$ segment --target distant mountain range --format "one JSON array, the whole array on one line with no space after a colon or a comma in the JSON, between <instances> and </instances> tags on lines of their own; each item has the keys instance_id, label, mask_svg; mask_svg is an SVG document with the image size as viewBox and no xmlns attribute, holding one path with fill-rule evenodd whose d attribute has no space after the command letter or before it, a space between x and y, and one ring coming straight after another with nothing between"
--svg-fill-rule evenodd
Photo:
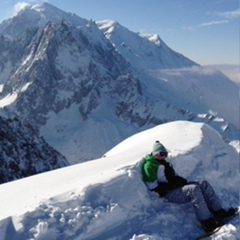
<instances>
[{"instance_id":1,"label":"distant mountain range","mask_svg":"<svg viewBox=\"0 0 240 240\"><path fill-rule=\"evenodd\" d=\"M212 72L205 69L181 54L174 51L165 44L158 35L142 35L132 32L114 21L93 22L63 11L47 3L24 8L13 18L3 21L0 25L0 114L9 118L16 117L24 124L29 124L53 147L66 157L71 164L77 163L100 157L105 152L130 135L162 123L180 119L194 121L206 122L215 128L228 142L238 139L238 87L220 72Z\"/></svg>"}]
</instances>

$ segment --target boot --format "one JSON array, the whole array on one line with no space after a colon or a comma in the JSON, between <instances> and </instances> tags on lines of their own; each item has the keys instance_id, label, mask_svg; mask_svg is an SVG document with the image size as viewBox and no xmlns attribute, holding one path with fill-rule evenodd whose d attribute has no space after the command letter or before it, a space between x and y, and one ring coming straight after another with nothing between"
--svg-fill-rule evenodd
<instances>
[{"instance_id":1,"label":"boot","mask_svg":"<svg viewBox=\"0 0 240 240\"><path fill-rule=\"evenodd\" d=\"M236 214L238 210L239 209L232 208L227 209L229 210L221 209L217 211L214 211L213 214L216 219L221 220L225 218L231 217L232 216Z\"/></svg>"},{"instance_id":2,"label":"boot","mask_svg":"<svg viewBox=\"0 0 240 240\"><path fill-rule=\"evenodd\" d=\"M210 219L207 219L203 221L201 221L202 228L203 228L205 232L210 232L217 228L219 226L220 226L219 222L213 218L208 218Z\"/></svg>"}]
</instances>

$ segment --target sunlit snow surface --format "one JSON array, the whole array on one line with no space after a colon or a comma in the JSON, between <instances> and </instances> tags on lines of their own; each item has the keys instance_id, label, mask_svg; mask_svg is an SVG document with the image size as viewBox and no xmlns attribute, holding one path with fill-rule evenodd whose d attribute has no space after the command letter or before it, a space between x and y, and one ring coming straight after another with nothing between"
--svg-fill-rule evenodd
<instances>
[{"instance_id":1,"label":"sunlit snow surface","mask_svg":"<svg viewBox=\"0 0 240 240\"><path fill-rule=\"evenodd\" d=\"M190 205L178 205L169 203L159 197L154 193L149 193L141 180L139 160L150 151L155 140L160 140L170 152L169 159L179 174L191 180L200 179L206 179L212 184L225 207L239 205L239 162L238 155L235 150L225 143L217 132L205 124L179 121L161 125L135 135L127 139L105 154L103 158L46 173L1 185L0 190L1 199L0 204L0 240L28 240L32 239L51 240L57 239L88 240L93 239L104 240L108 239L131 240L193 239L202 233L194 214L193 210ZM238 239L240 233L239 220L235 219L211 239Z\"/></svg>"}]
</instances>

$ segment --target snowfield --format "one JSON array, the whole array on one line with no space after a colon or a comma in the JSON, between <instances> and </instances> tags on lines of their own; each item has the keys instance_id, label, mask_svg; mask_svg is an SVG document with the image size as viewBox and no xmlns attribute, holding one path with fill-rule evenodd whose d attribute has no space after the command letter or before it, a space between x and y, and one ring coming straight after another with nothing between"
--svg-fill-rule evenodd
<instances>
[{"instance_id":1,"label":"snowfield","mask_svg":"<svg viewBox=\"0 0 240 240\"><path fill-rule=\"evenodd\" d=\"M206 124L183 121L177 121L164 124L139 133L125 140L105 154L103 158L56 170L20 180L0 185L0 240L109 240L168 240L177 239L192 240L202 233L192 208L190 204L180 205L169 203L158 197L156 193L148 192L141 179L140 169L142 157L149 153L155 140L160 140L170 152L168 160L173 164L177 173L191 180L206 179L213 185L222 202L224 207L233 206L239 206L239 160L238 155L234 148L226 144L218 133ZM239 239L240 233L239 219L235 219L210 239L224 240L229 239Z\"/></svg>"}]
</instances>

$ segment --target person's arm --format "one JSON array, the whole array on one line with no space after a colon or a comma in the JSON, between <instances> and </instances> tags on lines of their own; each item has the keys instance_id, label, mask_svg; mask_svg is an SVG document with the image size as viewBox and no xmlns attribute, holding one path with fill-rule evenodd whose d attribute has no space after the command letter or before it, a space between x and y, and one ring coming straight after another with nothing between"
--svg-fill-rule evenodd
<instances>
[{"instance_id":1,"label":"person's arm","mask_svg":"<svg viewBox=\"0 0 240 240\"><path fill-rule=\"evenodd\" d=\"M168 181L173 187L180 187L185 185L189 182L186 179L180 176L178 176L173 168L170 163L166 163L165 166L165 174Z\"/></svg>"},{"instance_id":2,"label":"person's arm","mask_svg":"<svg viewBox=\"0 0 240 240\"><path fill-rule=\"evenodd\" d=\"M156 169L153 168L153 167L146 164L144 166L144 170L145 176L148 182L153 182L157 180L157 173Z\"/></svg>"}]
</instances>

